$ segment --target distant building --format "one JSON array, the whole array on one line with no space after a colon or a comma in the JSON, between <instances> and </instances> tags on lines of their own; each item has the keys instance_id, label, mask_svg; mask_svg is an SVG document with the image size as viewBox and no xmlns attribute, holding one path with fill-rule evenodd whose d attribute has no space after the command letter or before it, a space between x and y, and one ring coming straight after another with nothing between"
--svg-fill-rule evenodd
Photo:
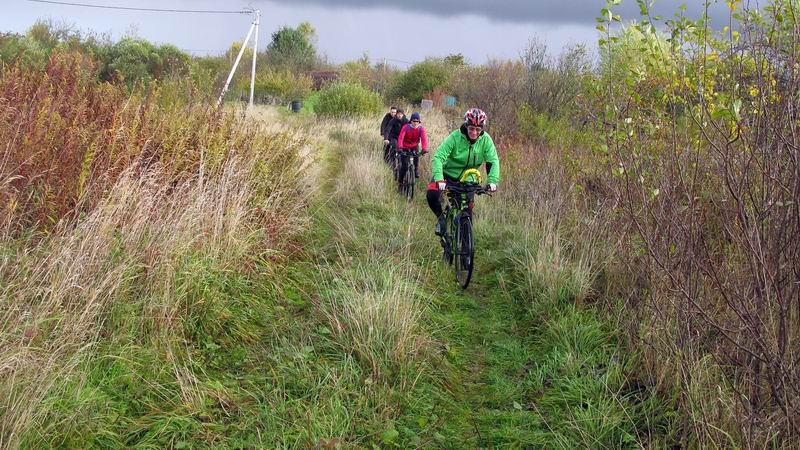
<instances>
[{"instance_id":1,"label":"distant building","mask_svg":"<svg viewBox=\"0 0 800 450\"><path fill-rule=\"evenodd\" d=\"M314 86L317 90L330 83L337 81L339 78L338 72L334 71L328 71L321 70L317 71L310 71L305 73L312 79Z\"/></svg>"}]
</instances>

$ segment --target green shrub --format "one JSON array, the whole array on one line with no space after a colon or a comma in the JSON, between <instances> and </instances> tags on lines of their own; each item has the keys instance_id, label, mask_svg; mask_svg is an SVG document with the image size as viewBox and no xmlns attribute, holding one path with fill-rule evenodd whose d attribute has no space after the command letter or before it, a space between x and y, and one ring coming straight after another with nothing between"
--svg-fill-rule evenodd
<instances>
[{"instance_id":1,"label":"green shrub","mask_svg":"<svg viewBox=\"0 0 800 450\"><path fill-rule=\"evenodd\" d=\"M374 90L382 95L388 95L393 81L398 75L398 70L388 66L381 62L371 64L368 57L365 53L362 57L356 60L348 61L338 66L339 79L345 81L358 83Z\"/></svg>"},{"instance_id":2,"label":"green shrub","mask_svg":"<svg viewBox=\"0 0 800 450\"><path fill-rule=\"evenodd\" d=\"M535 143L558 149L567 150L578 148L587 148L591 146L592 138L590 129L584 129L576 127L567 116L561 115L552 117L545 113L537 113L527 105L523 105L517 113L518 131Z\"/></svg>"},{"instance_id":3,"label":"green shrub","mask_svg":"<svg viewBox=\"0 0 800 450\"><path fill-rule=\"evenodd\" d=\"M308 76L301 74L295 74L287 70L279 70L267 69L256 74L255 87L255 95L260 98L266 96L274 97L284 101L299 100L309 95L313 87L313 82ZM245 92L249 92L250 76L241 78L239 85L240 91Z\"/></svg>"},{"instance_id":4,"label":"green shrub","mask_svg":"<svg viewBox=\"0 0 800 450\"><path fill-rule=\"evenodd\" d=\"M357 115L363 115L378 114L383 107L382 101L379 95L375 92L368 89L357 83L341 82L337 82L320 92L320 94L315 106L315 110L318 114L330 116Z\"/></svg>"},{"instance_id":5,"label":"green shrub","mask_svg":"<svg viewBox=\"0 0 800 450\"><path fill-rule=\"evenodd\" d=\"M162 79L172 75L177 76L185 76L189 74L190 57L177 48L171 45L156 46L148 41L140 39L125 38L104 50L103 58L105 66L99 77L106 81L117 80L124 81L129 88L138 83L148 85L154 80Z\"/></svg>"},{"instance_id":6,"label":"green shrub","mask_svg":"<svg viewBox=\"0 0 800 450\"><path fill-rule=\"evenodd\" d=\"M435 89L443 87L449 82L451 73L453 68L443 61L430 59L414 65L406 72L398 78L392 90L393 97L404 98L414 103L420 103L424 96Z\"/></svg>"}]
</instances>

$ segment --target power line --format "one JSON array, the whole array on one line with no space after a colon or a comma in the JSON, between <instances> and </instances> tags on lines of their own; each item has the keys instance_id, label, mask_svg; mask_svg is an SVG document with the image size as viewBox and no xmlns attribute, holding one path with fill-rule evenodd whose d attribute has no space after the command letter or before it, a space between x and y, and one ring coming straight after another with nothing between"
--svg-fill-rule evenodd
<instances>
[{"instance_id":1,"label":"power line","mask_svg":"<svg viewBox=\"0 0 800 450\"><path fill-rule=\"evenodd\" d=\"M388 61L400 63L408 65L412 65L415 63L411 62L400 60L389 58L379 58L377 59L382 59Z\"/></svg>"},{"instance_id":2,"label":"power line","mask_svg":"<svg viewBox=\"0 0 800 450\"><path fill-rule=\"evenodd\" d=\"M181 13L195 13L218 14L250 14L254 11L248 10L195 10L173 9L146 8L115 6L80 3L56 1L52 0L24 0L29 2L81 7L133 11L156 12Z\"/></svg>"}]
</instances>

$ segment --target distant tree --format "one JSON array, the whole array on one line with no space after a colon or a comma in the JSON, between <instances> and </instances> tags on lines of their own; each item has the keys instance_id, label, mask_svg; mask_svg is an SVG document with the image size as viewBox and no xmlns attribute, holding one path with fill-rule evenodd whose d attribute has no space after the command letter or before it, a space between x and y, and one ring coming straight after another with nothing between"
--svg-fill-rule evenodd
<instances>
[{"instance_id":1,"label":"distant tree","mask_svg":"<svg viewBox=\"0 0 800 450\"><path fill-rule=\"evenodd\" d=\"M235 60L242 47L243 43L236 41L231 46L225 53L225 57L226 57L231 65ZM243 54L242 61L251 60L253 51L251 47L248 46Z\"/></svg>"},{"instance_id":2,"label":"distant tree","mask_svg":"<svg viewBox=\"0 0 800 450\"><path fill-rule=\"evenodd\" d=\"M266 50L267 59L270 65L280 68L286 68L300 71L313 69L317 63L317 56L314 42L316 34L314 29L308 22L304 22L296 28L286 27L282 27L272 35L272 39Z\"/></svg>"},{"instance_id":3,"label":"distant tree","mask_svg":"<svg viewBox=\"0 0 800 450\"><path fill-rule=\"evenodd\" d=\"M59 42L59 36L52 22L39 20L27 30L26 37L36 42L43 48L50 50L56 46Z\"/></svg>"},{"instance_id":4,"label":"distant tree","mask_svg":"<svg viewBox=\"0 0 800 450\"><path fill-rule=\"evenodd\" d=\"M317 37L316 30L310 22L304 21L298 25L297 30L305 36L307 41L313 46L316 46L317 42Z\"/></svg>"},{"instance_id":5,"label":"distant tree","mask_svg":"<svg viewBox=\"0 0 800 450\"><path fill-rule=\"evenodd\" d=\"M465 57L460 52L456 54L450 54L444 58L444 62L450 65L459 67L466 65Z\"/></svg>"}]
</instances>

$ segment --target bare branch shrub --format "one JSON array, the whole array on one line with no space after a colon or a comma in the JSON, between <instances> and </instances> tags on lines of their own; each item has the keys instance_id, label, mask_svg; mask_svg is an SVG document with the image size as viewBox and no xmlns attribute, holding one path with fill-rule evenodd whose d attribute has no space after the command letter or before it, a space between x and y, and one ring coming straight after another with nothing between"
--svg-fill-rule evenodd
<instances>
[{"instance_id":1,"label":"bare branch shrub","mask_svg":"<svg viewBox=\"0 0 800 450\"><path fill-rule=\"evenodd\" d=\"M683 17L668 22L671 42L658 35L647 19L626 29L621 37L608 36L604 50L607 66L602 92L597 94L606 124L606 138L623 219L634 232L630 235L632 252L644 251L646 263L636 269L647 281L640 289L640 335L658 379L676 381L685 410L684 427L705 445L762 447L768 444L794 448L800 440L800 256L800 208L797 203L800 186L796 105L800 78L796 2L773 1L764 12L743 11L735 29L716 34L704 21L696 22Z\"/></svg>"}]
</instances>

